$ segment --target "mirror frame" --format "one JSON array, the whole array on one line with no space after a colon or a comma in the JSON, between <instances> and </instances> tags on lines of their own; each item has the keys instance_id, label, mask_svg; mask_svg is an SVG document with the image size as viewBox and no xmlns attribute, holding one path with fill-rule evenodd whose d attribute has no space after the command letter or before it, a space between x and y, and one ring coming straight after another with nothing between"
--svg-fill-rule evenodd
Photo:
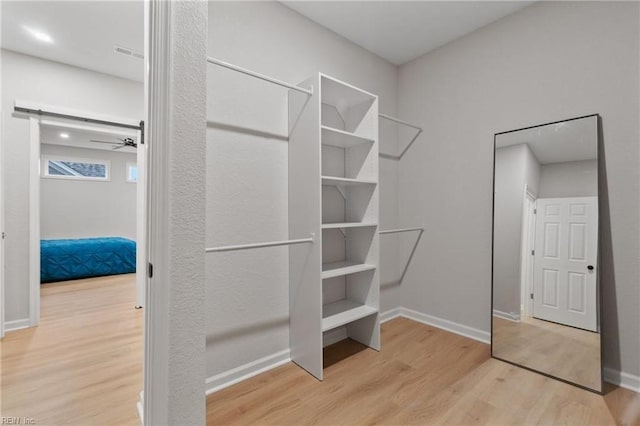
<instances>
[{"instance_id":1,"label":"mirror frame","mask_svg":"<svg viewBox=\"0 0 640 426\"><path fill-rule=\"evenodd\" d=\"M603 358L604 354L602 342L603 320L602 310L603 304L601 287L602 223L602 212L604 206L602 196L602 186L604 159L603 155L604 151L602 133L602 119L599 113L587 115L561 120L495 133L493 140L493 160L492 193L491 236L491 291L490 332L491 341L490 346L491 358L499 360L507 363L577 387L600 395L604 395L604 377ZM596 280L596 288L597 314L599 331L600 355L600 390L594 389L521 364L498 357L494 353L493 313L494 305L494 261L495 227L496 148L497 136L570 121L596 117L597 171L598 205L598 232L597 255L598 262Z\"/></svg>"}]
</instances>

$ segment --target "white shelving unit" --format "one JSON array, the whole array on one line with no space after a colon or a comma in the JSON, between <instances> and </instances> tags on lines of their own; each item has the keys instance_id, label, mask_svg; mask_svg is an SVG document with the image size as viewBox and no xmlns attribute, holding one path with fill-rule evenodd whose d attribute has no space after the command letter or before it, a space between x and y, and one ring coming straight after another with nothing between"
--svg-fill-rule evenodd
<instances>
[{"instance_id":1,"label":"white shelving unit","mask_svg":"<svg viewBox=\"0 0 640 426\"><path fill-rule=\"evenodd\" d=\"M318 236L314 245L290 246L290 343L292 360L321 380L323 372L323 338L327 332L356 340L376 350L380 350L379 306L378 166L378 97L321 73L298 85L314 92L310 98L294 90L289 91L289 120L291 124L289 148L289 235L306 235L313 233Z\"/></svg>"}]
</instances>

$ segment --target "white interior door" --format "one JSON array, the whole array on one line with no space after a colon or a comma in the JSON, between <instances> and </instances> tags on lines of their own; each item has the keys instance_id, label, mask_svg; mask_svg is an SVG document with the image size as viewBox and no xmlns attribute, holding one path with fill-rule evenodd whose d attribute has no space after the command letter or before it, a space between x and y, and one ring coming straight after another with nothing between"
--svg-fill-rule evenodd
<instances>
[{"instance_id":1,"label":"white interior door","mask_svg":"<svg viewBox=\"0 0 640 426\"><path fill-rule=\"evenodd\" d=\"M597 332L597 291L596 287L597 267L598 222L597 197L580 197L578 198L553 198L537 200L537 209L534 278L534 317Z\"/></svg>"}]
</instances>

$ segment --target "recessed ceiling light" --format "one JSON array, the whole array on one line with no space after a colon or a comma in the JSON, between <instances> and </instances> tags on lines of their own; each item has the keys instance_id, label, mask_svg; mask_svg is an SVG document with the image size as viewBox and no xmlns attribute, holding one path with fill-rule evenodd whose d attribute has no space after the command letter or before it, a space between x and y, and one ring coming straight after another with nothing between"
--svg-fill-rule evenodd
<instances>
[{"instance_id":1,"label":"recessed ceiling light","mask_svg":"<svg viewBox=\"0 0 640 426\"><path fill-rule=\"evenodd\" d=\"M69 134L67 133L60 133L59 136L64 139L68 139L69 138Z\"/></svg>"},{"instance_id":2,"label":"recessed ceiling light","mask_svg":"<svg viewBox=\"0 0 640 426\"><path fill-rule=\"evenodd\" d=\"M34 29L27 26L23 26L24 29L28 32L36 39L41 42L50 44L53 43L53 38L48 34L39 30Z\"/></svg>"}]
</instances>

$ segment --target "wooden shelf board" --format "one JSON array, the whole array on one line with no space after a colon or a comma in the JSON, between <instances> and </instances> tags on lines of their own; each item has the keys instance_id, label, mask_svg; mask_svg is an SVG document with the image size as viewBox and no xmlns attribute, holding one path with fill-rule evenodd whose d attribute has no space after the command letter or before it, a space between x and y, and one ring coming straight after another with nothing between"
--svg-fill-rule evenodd
<instances>
[{"instance_id":1,"label":"wooden shelf board","mask_svg":"<svg viewBox=\"0 0 640 426\"><path fill-rule=\"evenodd\" d=\"M350 261L339 261L341 262L324 263L322 266L322 279L332 278L356 273L376 269L375 265L361 263Z\"/></svg>"},{"instance_id":2,"label":"wooden shelf board","mask_svg":"<svg viewBox=\"0 0 640 426\"><path fill-rule=\"evenodd\" d=\"M322 331L325 332L377 313L377 309L370 306L365 305L346 299L344 299L337 302L331 303L323 306L323 310Z\"/></svg>"},{"instance_id":3,"label":"wooden shelf board","mask_svg":"<svg viewBox=\"0 0 640 426\"><path fill-rule=\"evenodd\" d=\"M372 139L356 135L356 134L338 129L322 125L322 144L343 148L347 148L366 143L374 143Z\"/></svg>"}]
</instances>

